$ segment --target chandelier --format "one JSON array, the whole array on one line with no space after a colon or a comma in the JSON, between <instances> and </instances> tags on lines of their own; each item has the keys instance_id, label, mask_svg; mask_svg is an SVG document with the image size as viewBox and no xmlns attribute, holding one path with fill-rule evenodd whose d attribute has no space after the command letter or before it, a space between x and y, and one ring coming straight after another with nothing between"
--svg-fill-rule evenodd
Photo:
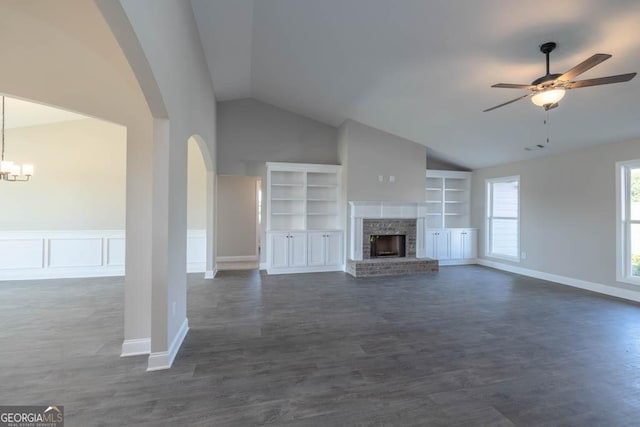
<instances>
[{"instance_id":1,"label":"chandelier","mask_svg":"<svg viewBox=\"0 0 640 427\"><path fill-rule=\"evenodd\" d=\"M3 180L13 182L21 182L28 181L33 174L34 168L32 164L23 164L21 167L19 164L15 164L11 161L5 160L5 97L2 95L2 122L1 145L0 172L0 180Z\"/></svg>"}]
</instances>

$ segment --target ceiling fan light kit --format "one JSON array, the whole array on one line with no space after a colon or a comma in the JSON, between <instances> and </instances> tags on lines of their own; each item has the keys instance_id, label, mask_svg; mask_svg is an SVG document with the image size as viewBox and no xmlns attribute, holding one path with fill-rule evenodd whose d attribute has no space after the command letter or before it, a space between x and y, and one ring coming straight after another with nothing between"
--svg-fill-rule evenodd
<instances>
[{"instance_id":1,"label":"ceiling fan light kit","mask_svg":"<svg viewBox=\"0 0 640 427\"><path fill-rule=\"evenodd\" d=\"M539 92L532 96L531 99L534 104L538 106L544 107L551 106L558 103L565 95L565 88L558 88L556 89L551 89Z\"/></svg>"},{"instance_id":2,"label":"ceiling fan light kit","mask_svg":"<svg viewBox=\"0 0 640 427\"><path fill-rule=\"evenodd\" d=\"M519 89L529 90L530 92L512 100L485 110L487 112L526 98L530 98L535 105L543 107L547 111L558 106L558 102L564 97L566 90L623 82L629 81L635 77L636 73L631 73L577 81L573 79L613 56L608 54L596 54L571 69L563 74L550 74L550 62L549 55L557 46L555 42L548 42L540 45L540 50L546 57L546 74L536 79L530 84L521 84L499 83L492 86L496 88Z\"/></svg>"}]
</instances>

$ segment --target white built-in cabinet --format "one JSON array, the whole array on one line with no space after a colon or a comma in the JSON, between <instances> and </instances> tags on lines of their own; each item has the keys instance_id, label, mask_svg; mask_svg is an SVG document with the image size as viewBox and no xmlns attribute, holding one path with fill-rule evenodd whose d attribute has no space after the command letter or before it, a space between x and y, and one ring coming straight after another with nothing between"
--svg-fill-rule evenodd
<instances>
[{"instance_id":1,"label":"white built-in cabinet","mask_svg":"<svg viewBox=\"0 0 640 427\"><path fill-rule=\"evenodd\" d=\"M307 234L304 232L273 232L270 237L271 244L269 249L272 255L272 267L277 268L304 267L307 265Z\"/></svg>"},{"instance_id":2,"label":"white built-in cabinet","mask_svg":"<svg viewBox=\"0 0 640 427\"><path fill-rule=\"evenodd\" d=\"M267 261L267 270L269 274L323 271L337 271L343 269L343 232L340 221L342 208L340 202L341 167L336 165L325 165L267 162Z\"/></svg>"},{"instance_id":3,"label":"white built-in cabinet","mask_svg":"<svg viewBox=\"0 0 640 427\"><path fill-rule=\"evenodd\" d=\"M469 228L467 229L453 229L449 230L450 248L450 259L475 260L477 257L477 230Z\"/></svg>"},{"instance_id":4,"label":"white built-in cabinet","mask_svg":"<svg viewBox=\"0 0 640 427\"><path fill-rule=\"evenodd\" d=\"M426 250L427 257L440 260L440 265L474 263L477 256L477 229L470 228L470 203L471 173L460 171L426 170L426 201L427 205Z\"/></svg>"},{"instance_id":5,"label":"white built-in cabinet","mask_svg":"<svg viewBox=\"0 0 640 427\"><path fill-rule=\"evenodd\" d=\"M342 265L342 232L338 231L328 231L326 232L316 231L306 233L308 237L307 244L307 257L309 266L321 266Z\"/></svg>"},{"instance_id":6,"label":"white built-in cabinet","mask_svg":"<svg viewBox=\"0 0 640 427\"><path fill-rule=\"evenodd\" d=\"M427 236L425 240L426 248L426 256L429 258L441 260L450 259L449 234L447 230L439 229L435 230L427 230Z\"/></svg>"}]
</instances>

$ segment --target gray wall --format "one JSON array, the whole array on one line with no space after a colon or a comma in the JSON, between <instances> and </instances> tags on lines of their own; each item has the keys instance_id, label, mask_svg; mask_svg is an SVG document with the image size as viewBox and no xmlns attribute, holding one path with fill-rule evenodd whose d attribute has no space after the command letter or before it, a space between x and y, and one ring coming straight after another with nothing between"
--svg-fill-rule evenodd
<instances>
[{"instance_id":1,"label":"gray wall","mask_svg":"<svg viewBox=\"0 0 640 427\"><path fill-rule=\"evenodd\" d=\"M517 263L495 260L499 262L529 269L627 289L636 289L631 286L616 282L615 260L616 222L615 162L640 158L640 141L627 142L602 145L551 157L546 157L489 168L474 171L472 189L472 225L480 229L479 238L479 254L484 258L485 249L484 245L485 179L504 176L520 175L521 229L520 250L527 253L527 259Z\"/></svg>"},{"instance_id":2,"label":"gray wall","mask_svg":"<svg viewBox=\"0 0 640 427\"><path fill-rule=\"evenodd\" d=\"M426 147L416 143L348 119L342 126L340 145L346 144L346 151L347 197L349 201L424 201L425 193ZM384 176L384 182L378 182L378 175ZM395 182L389 182L389 176L395 176ZM341 148L342 156L345 156L344 147Z\"/></svg>"},{"instance_id":3,"label":"gray wall","mask_svg":"<svg viewBox=\"0 0 640 427\"><path fill-rule=\"evenodd\" d=\"M156 118L154 124L152 206L152 272L153 278L151 351L161 355L167 350L186 319L186 241L184 237L187 227L187 140L196 134L203 142L211 158L216 152L216 102L211 79L190 2L143 0L124 0L113 2L102 0L106 10L110 2L114 8L120 5L129 22L114 22L112 28L130 50L137 42L143 51L129 57L139 80L144 85L145 97ZM208 192L213 193L213 182L216 171L211 170ZM147 63L142 67L133 65L145 59ZM207 251L207 258L215 257L215 251ZM216 169L212 160L210 169ZM132 27L135 33L128 33Z\"/></svg>"},{"instance_id":4,"label":"gray wall","mask_svg":"<svg viewBox=\"0 0 640 427\"><path fill-rule=\"evenodd\" d=\"M217 112L218 174L226 175L263 176L265 161L333 164L337 164L337 155L336 128L256 100L249 98L233 101L219 102Z\"/></svg>"},{"instance_id":5,"label":"gray wall","mask_svg":"<svg viewBox=\"0 0 640 427\"><path fill-rule=\"evenodd\" d=\"M265 161L282 162L330 164L338 164L337 153L337 129L331 126L259 101L251 98L219 102L217 110L217 163L218 173L222 175L237 175L258 177L262 178L262 191L266 197L266 172ZM265 230L261 230L261 241L266 242ZM261 253L261 262L266 261L264 249Z\"/></svg>"},{"instance_id":6,"label":"gray wall","mask_svg":"<svg viewBox=\"0 0 640 427\"><path fill-rule=\"evenodd\" d=\"M434 170L462 171L468 171L468 169L459 166L452 163L441 160L429 155L427 151L427 169Z\"/></svg>"},{"instance_id":7,"label":"gray wall","mask_svg":"<svg viewBox=\"0 0 640 427\"><path fill-rule=\"evenodd\" d=\"M217 240L217 257L242 256L257 256L257 247L256 243L257 225L257 201L256 186L259 178L254 177L228 176L218 176L217 185L217 213L218 229Z\"/></svg>"},{"instance_id":8,"label":"gray wall","mask_svg":"<svg viewBox=\"0 0 640 427\"><path fill-rule=\"evenodd\" d=\"M348 220L348 201L425 201L425 191L426 147L410 141L351 120L346 120L338 130L338 155L342 170L342 200L344 208L342 215L345 238L344 254L347 259L350 241L350 224ZM396 177L395 183L390 183L387 178L391 175ZM384 175L385 182L378 182L378 175Z\"/></svg>"}]
</instances>

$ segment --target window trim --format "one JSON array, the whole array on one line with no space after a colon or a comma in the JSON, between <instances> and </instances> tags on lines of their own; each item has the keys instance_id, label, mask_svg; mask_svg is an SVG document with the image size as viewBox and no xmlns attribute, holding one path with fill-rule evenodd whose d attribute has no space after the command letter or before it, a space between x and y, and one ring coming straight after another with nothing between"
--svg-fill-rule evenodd
<instances>
[{"instance_id":1,"label":"window trim","mask_svg":"<svg viewBox=\"0 0 640 427\"><path fill-rule=\"evenodd\" d=\"M521 204L521 182L520 175L500 177L485 179L485 201L486 205L485 214L485 257L500 259L518 263L521 261L520 254L520 240ZM492 217L493 191L491 184L505 182L513 182L518 181L518 195L517 232L516 238L517 256L510 256L502 254L496 254L491 251L492 241L492 228L491 219L515 219L511 217Z\"/></svg>"},{"instance_id":2,"label":"window trim","mask_svg":"<svg viewBox=\"0 0 640 427\"><path fill-rule=\"evenodd\" d=\"M616 162L616 269L616 281L636 285L640 285L640 277L631 275L631 257L627 254L631 254L631 224L640 224L640 220L630 220L630 169L640 169L640 159Z\"/></svg>"}]
</instances>

